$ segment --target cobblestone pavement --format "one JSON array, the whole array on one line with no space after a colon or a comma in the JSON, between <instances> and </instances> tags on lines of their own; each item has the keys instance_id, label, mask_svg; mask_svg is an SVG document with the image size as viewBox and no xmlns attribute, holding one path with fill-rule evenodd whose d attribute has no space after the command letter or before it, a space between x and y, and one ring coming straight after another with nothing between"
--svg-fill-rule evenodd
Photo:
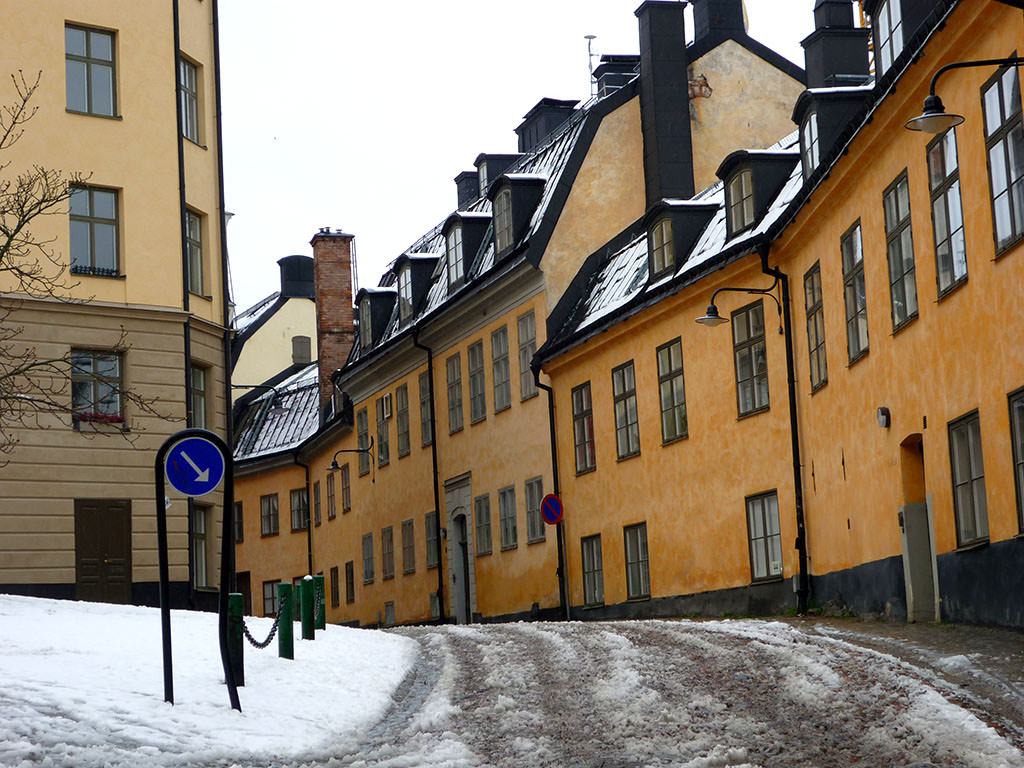
<instances>
[{"instance_id":1,"label":"cobblestone pavement","mask_svg":"<svg viewBox=\"0 0 1024 768\"><path fill-rule=\"evenodd\" d=\"M394 629L421 644L421 658L396 694L392 709L365 738L356 752L328 760L328 766L565 766L710 768L714 766L847 768L851 766L1024 766L1020 666L1021 635L983 629L795 619L785 622L638 622L530 624Z\"/></svg>"}]
</instances>

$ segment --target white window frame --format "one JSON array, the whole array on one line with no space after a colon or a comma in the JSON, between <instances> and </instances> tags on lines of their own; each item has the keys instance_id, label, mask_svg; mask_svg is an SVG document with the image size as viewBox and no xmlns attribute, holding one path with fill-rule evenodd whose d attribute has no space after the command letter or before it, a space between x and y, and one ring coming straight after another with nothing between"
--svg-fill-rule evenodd
<instances>
[{"instance_id":1,"label":"white window frame","mask_svg":"<svg viewBox=\"0 0 1024 768\"><path fill-rule=\"evenodd\" d=\"M486 555L492 553L492 541L491 518L489 494L485 494L474 498L474 518L476 530L475 535L476 555Z\"/></svg>"},{"instance_id":2,"label":"white window frame","mask_svg":"<svg viewBox=\"0 0 1024 768\"><path fill-rule=\"evenodd\" d=\"M508 486L498 490L499 506L499 515L501 546L502 551L518 548L515 499L515 486Z\"/></svg>"},{"instance_id":3,"label":"white window frame","mask_svg":"<svg viewBox=\"0 0 1024 768\"><path fill-rule=\"evenodd\" d=\"M647 540L646 522L624 526L623 534L625 557L627 596L628 600L648 599L651 595L649 565L649 555Z\"/></svg>"},{"instance_id":4,"label":"white window frame","mask_svg":"<svg viewBox=\"0 0 1024 768\"><path fill-rule=\"evenodd\" d=\"M447 275L449 288L455 287L464 281L464 260L462 236L462 229L461 225L455 225L446 236L446 255Z\"/></svg>"},{"instance_id":5,"label":"white window frame","mask_svg":"<svg viewBox=\"0 0 1024 768\"><path fill-rule=\"evenodd\" d=\"M781 535L777 491L770 492L747 497L746 502L748 541L748 547L752 582L778 579L783 576Z\"/></svg>"},{"instance_id":6,"label":"white window frame","mask_svg":"<svg viewBox=\"0 0 1024 768\"><path fill-rule=\"evenodd\" d=\"M675 265L675 259L671 220L667 217L663 217L652 226L649 237L649 246L651 257L651 276L656 278L672 270Z\"/></svg>"},{"instance_id":7,"label":"white window frame","mask_svg":"<svg viewBox=\"0 0 1024 768\"><path fill-rule=\"evenodd\" d=\"M495 250L498 255L513 245L512 198L511 188L505 187L499 191L495 198L494 205L494 228Z\"/></svg>"},{"instance_id":8,"label":"white window frame","mask_svg":"<svg viewBox=\"0 0 1024 768\"><path fill-rule=\"evenodd\" d=\"M535 313L532 310L518 317L517 322L520 371L521 402L538 395L538 391L530 365L537 347Z\"/></svg>"},{"instance_id":9,"label":"white window frame","mask_svg":"<svg viewBox=\"0 0 1024 768\"><path fill-rule=\"evenodd\" d=\"M543 498L543 477L534 477L525 482L525 492L528 542L529 544L541 542L546 540L546 526L541 513L541 502Z\"/></svg>"},{"instance_id":10,"label":"white window frame","mask_svg":"<svg viewBox=\"0 0 1024 768\"><path fill-rule=\"evenodd\" d=\"M581 538L581 561L583 580L584 604L588 606L602 605L604 601L603 566L603 559L600 533Z\"/></svg>"}]
</instances>

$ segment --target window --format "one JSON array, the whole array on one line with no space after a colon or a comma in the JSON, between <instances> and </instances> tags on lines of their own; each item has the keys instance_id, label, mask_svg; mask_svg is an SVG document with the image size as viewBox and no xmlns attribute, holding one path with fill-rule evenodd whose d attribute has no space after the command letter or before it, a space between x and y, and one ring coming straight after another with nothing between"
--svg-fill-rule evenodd
<instances>
[{"instance_id":1,"label":"window","mask_svg":"<svg viewBox=\"0 0 1024 768\"><path fill-rule=\"evenodd\" d=\"M339 568L336 566L330 568L331 607L338 607L340 604L340 589Z\"/></svg>"},{"instance_id":2,"label":"window","mask_svg":"<svg viewBox=\"0 0 1024 768\"><path fill-rule=\"evenodd\" d=\"M957 539L958 547L989 539L987 507L979 416L975 411L949 424L950 453L955 513L957 524Z\"/></svg>"},{"instance_id":3,"label":"window","mask_svg":"<svg viewBox=\"0 0 1024 768\"><path fill-rule=\"evenodd\" d=\"M423 447L431 445L433 441L433 423L431 411L431 386L430 377L428 372L424 372L419 375L419 394L421 425L421 439Z\"/></svg>"},{"instance_id":4,"label":"window","mask_svg":"<svg viewBox=\"0 0 1024 768\"><path fill-rule=\"evenodd\" d=\"M887 188L883 195L884 211L890 283L892 317L894 330L898 329L917 316L918 312L908 186L906 170Z\"/></svg>"},{"instance_id":5,"label":"window","mask_svg":"<svg viewBox=\"0 0 1024 768\"><path fill-rule=\"evenodd\" d=\"M489 181L487 170L486 162L481 162L477 167L479 188L478 186L479 196L483 197L487 192Z\"/></svg>"},{"instance_id":6,"label":"window","mask_svg":"<svg viewBox=\"0 0 1024 768\"><path fill-rule=\"evenodd\" d=\"M342 487L341 491L342 499L342 509L343 513L351 512L351 495L350 472L349 464L347 463L341 467L341 475Z\"/></svg>"},{"instance_id":7,"label":"window","mask_svg":"<svg viewBox=\"0 0 1024 768\"><path fill-rule=\"evenodd\" d=\"M193 582L195 588L200 589L209 587L207 545L207 523L209 508L193 504L192 548Z\"/></svg>"},{"instance_id":8,"label":"window","mask_svg":"<svg viewBox=\"0 0 1024 768\"><path fill-rule=\"evenodd\" d=\"M804 276L805 304L809 356L810 378L813 391L827 383L827 368L820 269L820 265L817 261Z\"/></svg>"},{"instance_id":9,"label":"window","mask_svg":"<svg viewBox=\"0 0 1024 768\"><path fill-rule=\"evenodd\" d=\"M587 606L604 604L602 551L601 546L601 536L597 534L581 539L581 545L584 597L584 602Z\"/></svg>"},{"instance_id":10,"label":"window","mask_svg":"<svg viewBox=\"0 0 1024 768\"><path fill-rule=\"evenodd\" d=\"M359 328L360 344L363 349L369 348L372 342L371 323L371 310L369 298L364 298L359 305Z\"/></svg>"},{"instance_id":11,"label":"window","mask_svg":"<svg viewBox=\"0 0 1024 768\"><path fill-rule=\"evenodd\" d=\"M207 382L206 369L198 366L191 366L191 385L192 427L205 429L207 425Z\"/></svg>"},{"instance_id":12,"label":"window","mask_svg":"<svg viewBox=\"0 0 1024 768\"><path fill-rule=\"evenodd\" d=\"M511 189L505 188L498 193L494 202L494 217L495 247L496 253L500 253L512 246L513 240L511 206Z\"/></svg>"},{"instance_id":13,"label":"window","mask_svg":"<svg viewBox=\"0 0 1024 768\"><path fill-rule=\"evenodd\" d=\"M382 553L382 576L383 580L393 579L394 575L394 549L393 528L389 526L382 529L381 535Z\"/></svg>"},{"instance_id":14,"label":"window","mask_svg":"<svg viewBox=\"0 0 1024 768\"><path fill-rule=\"evenodd\" d=\"M114 423L124 423L124 418L121 395L122 383L121 371L122 365L121 355L107 351L72 349L70 375L71 381L72 411L75 422Z\"/></svg>"},{"instance_id":15,"label":"window","mask_svg":"<svg viewBox=\"0 0 1024 768\"><path fill-rule=\"evenodd\" d=\"M496 413L510 407L511 399L509 351L508 342L508 331L505 325L491 334L492 354L492 367L494 394L494 409Z\"/></svg>"},{"instance_id":16,"label":"window","mask_svg":"<svg viewBox=\"0 0 1024 768\"><path fill-rule=\"evenodd\" d=\"M1019 530L1024 531L1024 390L1019 390L1009 396L1012 450L1014 469Z\"/></svg>"},{"instance_id":17,"label":"window","mask_svg":"<svg viewBox=\"0 0 1024 768\"><path fill-rule=\"evenodd\" d=\"M188 286L191 293L203 296L204 283L203 276L203 254L202 217L190 210L186 210L186 248L188 255Z\"/></svg>"},{"instance_id":18,"label":"window","mask_svg":"<svg viewBox=\"0 0 1024 768\"><path fill-rule=\"evenodd\" d=\"M805 119L800 132L802 167L804 179L808 179L817 167L819 162L818 124L816 112L810 112Z\"/></svg>"},{"instance_id":19,"label":"window","mask_svg":"<svg viewBox=\"0 0 1024 768\"><path fill-rule=\"evenodd\" d=\"M363 534L362 541L362 545L364 572L363 580L365 585L374 582L374 557L372 533Z\"/></svg>"},{"instance_id":20,"label":"window","mask_svg":"<svg viewBox=\"0 0 1024 768\"><path fill-rule=\"evenodd\" d=\"M70 271L74 274L114 277L119 275L118 232L118 194L117 190L91 187L73 187L69 199L70 241Z\"/></svg>"},{"instance_id":21,"label":"window","mask_svg":"<svg viewBox=\"0 0 1024 768\"><path fill-rule=\"evenodd\" d=\"M525 400L536 395L537 390L530 364L536 351L536 331L534 314L532 310L518 318L517 324L518 328L521 400Z\"/></svg>"},{"instance_id":22,"label":"window","mask_svg":"<svg viewBox=\"0 0 1024 768\"><path fill-rule=\"evenodd\" d=\"M405 266L399 271L398 276L399 319L403 322L410 318L413 312L411 282L411 270L409 266Z\"/></svg>"},{"instance_id":23,"label":"window","mask_svg":"<svg viewBox=\"0 0 1024 768\"><path fill-rule=\"evenodd\" d=\"M628 599L650 598L650 588L646 523L641 523L624 527L624 533L627 595Z\"/></svg>"},{"instance_id":24,"label":"window","mask_svg":"<svg viewBox=\"0 0 1024 768\"><path fill-rule=\"evenodd\" d=\"M357 447L360 452L358 455L358 465L359 476L363 476L369 473L370 469L370 446L368 430L368 414L366 408L362 408L356 413L357 433Z\"/></svg>"},{"instance_id":25,"label":"window","mask_svg":"<svg viewBox=\"0 0 1024 768\"><path fill-rule=\"evenodd\" d=\"M777 494L773 492L750 497L746 499L748 533L752 581L782 577L782 559L781 540Z\"/></svg>"},{"instance_id":26,"label":"window","mask_svg":"<svg viewBox=\"0 0 1024 768\"><path fill-rule=\"evenodd\" d=\"M527 481L525 485L528 538L528 543L533 543L545 540L546 536L545 524L541 512L541 503L543 496L543 482L541 476Z\"/></svg>"},{"instance_id":27,"label":"window","mask_svg":"<svg viewBox=\"0 0 1024 768\"><path fill-rule=\"evenodd\" d=\"M515 501L515 490L513 486L509 486L498 491L499 503L499 516L501 543L502 550L517 548L517 535Z\"/></svg>"},{"instance_id":28,"label":"window","mask_svg":"<svg viewBox=\"0 0 1024 768\"><path fill-rule=\"evenodd\" d=\"M967 273L965 239L959 178L958 160L955 129L951 128L930 143L927 150L938 291L940 297L967 279Z\"/></svg>"},{"instance_id":29,"label":"window","mask_svg":"<svg viewBox=\"0 0 1024 768\"><path fill-rule=\"evenodd\" d=\"M489 495L485 494L474 499L474 513L476 529L476 555L491 554L492 550L491 515L490 510Z\"/></svg>"},{"instance_id":30,"label":"window","mask_svg":"<svg viewBox=\"0 0 1024 768\"><path fill-rule=\"evenodd\" d=\"M235 501L233 509L234 538L236 543L244 542L244 528L243 505L243 501Z\"/></svg>"},{"instance_id":31,"label":"window","mask_svg":"<svg viewBox=\"0 0 1024 768\"><path fill-rule=\"evenodd\" d=\"M671 270L674 266L674 253L671 222L668 218L664 218L654 224L650 232L650 241L649 246L651 257L651 275L656 277Z\"/></svg>"},{"instance_id":32,"label":"window","mask_svg":"<svg viewBox=\"0 0 1024 768\"><path fill-rule=\"evenodd\" d=\"M350 604L355 601L355 589L354 566L354 561L347 561L345 564L345 577L346 599L346 603Z\"/></svg>"},{"instance_id":33,"label":"window","mask_svg":"<svg viewBox=\"0 0 1024 768\"><path fill-rule=\"evenodd\" d=\"M580 474L592 470L596 467L596 459L590 381L573 388L571 395L573 415L576 473Z\"/></svg>"},{"instance_id":34,"label":"window","mask_svg":"<svg viewBox=\"0 0 1024 768\"><path fill-rule=\"evenodd\" d=\"M428 568L436 568L439 562L438 543L439 534L438 529L438 517L436 513L432 512L427 512L425 518L426 562Z\"/></svg>"},{"instance_id":35,"label":"window","mask_svg":"<svg viewBox=\"0 0 1024 768\"><path fill-rule=\"evenodd\" d=\"M767 369L765 333L762 302L758 301L733 313L732 317L738 410L740 417L766 410L770 406Z\"/></svg>"},{"instance_id":36,"label":"window","mask_svg":"<svg viewBox=\"0 0 1024 768\"><path fill-rule=\"evenodd\" d=\"M866 290L864 272L861 227L859 220L841 238L841 247L844 281L848 351L849 362L853 363L868 352L869 346L866 301Z\"/></svg>"},{"instance_id":37,"label":"window","mask_svg":"<svg viewBox=\"0 0 1024 768\"><path fill-rule=\"evenodd\" d=\"M878 8L874 19L874 23L878 45L878 54L876 58L880 75L884 74L890 67L903 48L903 39L900 0L885 0Z\"/></svg>"},{"instance_id":38,"label":"window","mask_svg":"<svg viewBox=\"0 0 1024 768\"><path fill-rule=\"evenodd\" d=\"M484 360L483 341L478 341L470 346L467 351L470 395L470 402L471 424L486 419L485 383L484 372Z\"/></svg>"},{"instance_id":39,"label":"window","mask_svg":"<svg viewBox=\"0 0 1024 768\"><path fill-rule=\"evenodd\" d=\"M306 488L300 488L290 490L291 531L307 530L309 523L309 514L308 493Z\"/></svg>"},{"instance_id":40,"label":"window","mask_svg":"<svg viewBox=\"0 0 1024 768\"><path fill-rule=\"evenodd\" d=\"M384 605L384 626L389 627L394 626L395 622L395 610L393 601L386 601Z\"/></svg>"},{"instance_id":41,"label":"window","mask_svg":"<svg viewBox=\"0 0 1024 768\"><path fill-rule=\"evenodd\" d=\"M67 25L65 29L66 73L66 108L71 111L111 117L115 115L116 102L114 51L114 33Z\"/></svg>"},{"instance_id":42,"label":"window","mask_svg":"<svg viewBox=\"0 0 1024 768\"><path fill-rule=\"evenodd\" d=\"M983 86L983 103L985 119L985 131L991 193L993 204L994 234L997 255L1024 236L1024 163L1020 162L1024 154L1024 131L1022 127L1020 86L1017 67L1003 68Z\"/></svg>"},{"instance_id":43,"label":"window","mask_svg":"<svg viewBox=\"0 0 1024 768\"><path fill-rule=\"evenodd\" d=\"M462 226L454 226L446 238L446 258L448 281L449 288L456 287L464 281L464 266L462 242Z\"/></svg>"},{"instance_id":44,"label":"window","mask_svg":"<svg viewBox=\"0 0 1024 768\"><path fill-rule=\"evenodd\" d=\"M617 451L617 455L620 460L640 453L637 404L633 362L630 361L612 370L612 375Z\"/></svg>"},{"instance_id":45,"label":"window","mask_svg":"<svg viewBox=\"0 0 1024 768\"><path fill-rule=\"evenodd\" d=\"M320 526L322 523L321 496L320 489L320 482L315 480L312 486L313 490L314 522L315 526Z\"/></svg>"},{"instance_id":46,"label":"window","mask_svg":"<svg viewBox=\"0 0 1024 768\"><path fill-rule=\"evenodd\" d=\"M459 432L463 427L463 419L461 377L461 366L460 355L457 353L446 359L449 425L450 433Z\"/></svg>"},{"instance_id":47,"label":"window","mask_svg":"<svg viewBox=\"0 0 1024 768\"><path fill-rule=\"evenodd\" d=\"M440 600L438 592L434 591L429 594L429 603L430 619L438 619L440 616Z\"/></svg>"},{"instance_id":48,"label":"window","mask_svg":"<svg viewBox=\"0 0 1024 768\"><path fill-rule=\"evenodd\" d=\"M389 437L388 420L390 417L390 395L385 395L377 399L375 404L377 423L377 465L382 467L388 465L390 460Z\"/></svg>"},{"instance_id":49,"label":"window","mask_svg":"<svg viewBox=\"0 0 1024 768\"><path fill-rule=\"evenodd\" d=\"M656 352L659 380L659 390L661 409L661 420L663 443L667 443L687 436L688 431L682 356L681 339L678 338L657 348Z\"/></svg>"},{"instance_id":50,"label":"window","mask_svg":"<svg viewBox=\"0 0 1024 768\"><path fill-rule=\"evenodd\" d=\"M183 58L179 58L178 73L179 96L182 118L182 135L193 142L199 143L199 110L198 67L193 63Z\"/></svg>"},{"instance_id":51,"label":"window","mask_svg":"<svg viewBox=\"0 0 1024 768\"><path fill-rule=\"evenodd\" d=\"M729 181L727 201L729 229L729 235L732 236L749 227L754 223L754 207L752 173L751 169L744 169L735 174Z\"/></svg>"},{"instance_id":52,"label":"window","mask_svg":"<svg viewBox=\"0 0 1024 768\"><path fill-rule=\"evenodd\" d=\"M327 512L328 521L334 519L336 515L335 476L332 472L327 475L326 480ZM347 463L345 466L345 475L347 475Z\"/></svg>"},{"instance_id":53,"label":"window","mask_svg":"<svg viewBox=\"0 0 1024 768\"><path fill-rule=\"evenodd\" d=\"M398 458L406 456L410 453L410 429L408 385L403 384L396 388L395 395L396 426Z\"/></svg>"},{"instance_id":54,"label":"window","mask_svg":"<svg viewBox=\"0 0 1024 768\"><path fill-rule=\"evenodd\" d=\"M276 616L278 611L278 592L277 588L281 580L263 581L263 615L266 617Z\"/></svg>"},{"instance_id":55,"label":"window","mask_svg":"<svg viewBox=\"0 0 1024 768\"><path fill-rule=\"evenodd\" d=\"M408 574L415 572L415 548L414 521L410 519L402 522L402 544L403 566L403 573Z\"/></svg>"},{"instance_id":56,"label":"window","mask_svg":"<svg viewBox=\"0 0 1024 768\"><path fill-rule=\"evenodd\" d=\"M278 496L275 492L274 494L264 495L260 497L261 523L261 536L277 535L279 531L278 512Z\"/></svg>"}]
</instances>

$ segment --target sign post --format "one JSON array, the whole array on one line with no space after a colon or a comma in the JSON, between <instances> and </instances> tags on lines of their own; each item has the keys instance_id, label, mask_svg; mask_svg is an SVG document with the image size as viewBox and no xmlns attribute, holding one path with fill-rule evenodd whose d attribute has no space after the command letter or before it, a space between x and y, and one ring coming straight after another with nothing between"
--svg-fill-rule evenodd
<instances>
[{"instance_id":1,"label":"sign post","mask_svg":"<svg viewBox=\"0 0 1024 768\"><path fill-rule=\"evenodd\" d=\"M219 606L219 628L221 657L232 708L241 711L233 667L230 663L228 629L228 599L229 571L233 569L233 551L229 551L233 541L233 454L221 437L205 429L188 428L168 437L157 452L155 460L157 532L158 540L159 586L163 646L164 700L173 704L173 673L172 669L168 556L165 481L179 492L192 498L212 493L224 480Z\"/></svg>"}]
</instances>

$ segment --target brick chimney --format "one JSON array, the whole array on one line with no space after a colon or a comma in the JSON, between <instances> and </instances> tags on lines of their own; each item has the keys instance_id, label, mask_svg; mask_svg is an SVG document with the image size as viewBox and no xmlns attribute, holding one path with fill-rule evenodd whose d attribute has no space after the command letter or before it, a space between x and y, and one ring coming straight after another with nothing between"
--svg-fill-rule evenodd
<instances>
[{"instance_id":1,"label":"brick chimney","mask_svg":"<svg viewBox=\"0 0 1024 768\"><path fill-rule=\"evenodd\" d=\"M352 249L353 235L322 227L312 239L317 330L317 341L321 413L333 394L331 375L345 364L354 341L354 320L352 286Z\"/></svg>"}]
</instances>

